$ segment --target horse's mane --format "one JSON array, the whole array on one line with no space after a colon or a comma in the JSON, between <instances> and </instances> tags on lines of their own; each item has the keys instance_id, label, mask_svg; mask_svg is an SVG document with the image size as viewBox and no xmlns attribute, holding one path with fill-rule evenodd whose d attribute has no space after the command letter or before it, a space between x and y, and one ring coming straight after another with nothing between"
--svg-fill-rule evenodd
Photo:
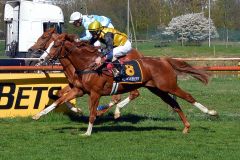
<instances>
[{"instance_id":1,"label":"horse's mane","mask_svg":"<svg viewBox=\"0 0 240 160\"><path fill-rule=\"evenodd\" d=\"M83 49L87 50L89 52L93 53L94 52L99 53L97 48L93 46L89 45L90 46L83 46Z\"/></svg>"},{"instance_id":2,"label":"horse's mane","mask_svg":"<svg viewBox=\"0 0 240 160\"><path fill-rule=\"evenodd\" d=\"M85 55L89 55L90 52L91 54L91 55L95 53L95 55L99 55L98 48L91 45L89 45L91 44L85 41L76 42L72 42L68 40L65 41L69 43L70 43L72 47L69 48L72 48L75 46L78 50L81 50L81 54L83 55L87 54ZM68 49L70 50L72 49Z\"/></svg>"},{"instance_id":3,"label":"horse's mane","mask_svg":"<svg viewBox=\"0 0 240 160\"><path fill-rule=\"evenodd\" d=\"M78 42L74 42L75 45L79 48L81 48L88 51L89 52L94 53L92 52L97 52L98 54L98 47L96 47L92 45L91 45L89 41L80 41Z\"/></svg>"},{"instance_id":4,"label":"horse's mane","mask_svg":"<svg viewBox=\"0 0 240 160\"><path fill-rule=\"evenodd\" d=\"M75 46L79 48L83 48L82 47L88 51L89 52L97 52L98 50L98 48L90 44L90 41L85 41L87 40L83 41L75 41L80 38L75 34L66 34L65 32L65 40L67 40L73 43L74 43Z\"/></svg>"}]
</instances>

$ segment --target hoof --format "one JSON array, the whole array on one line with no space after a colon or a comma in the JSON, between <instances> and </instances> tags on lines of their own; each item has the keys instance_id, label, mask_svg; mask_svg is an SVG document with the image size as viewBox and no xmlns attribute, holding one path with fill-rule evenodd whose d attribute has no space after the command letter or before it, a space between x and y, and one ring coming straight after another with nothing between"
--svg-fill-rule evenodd
<instances>
[{"instance_id":1,"label":"hoof","mask_svg":"<svg viewBox=\"0 0 240 160\"><path fill-rule=\"evenodd\" d=\"M101 111L105 110L109 108L109 105L101 105L97 107L97 111Z\"/></svg>"},{"instance_id":2,"label":"hoof","mask_svg":"<svg viewBox=\"0 0 240 160\"><path fill-rule=\"evenodd\" d=\"M214 110L210 110L209 109L208 114L212 116L217 116L218 115L216 111Z\"/></svg>"},{"instance_id":3,"label":"hoof","mask_svg":"<svg viewBox=\"0 0 240 160\"><path fill-rule=\"evenodd\" d=\"M185 127L182 132L184 134L188 134L189 132L189 128Z\"/></svg>"},{"instance_id":4,"label":"hoof","mask_svg":"<svg viewBox=\"0 0 240 160\"><path fill-rule=\"evenodd\" d=\"M111 106L105 108L101 110L98 110L97 108L97 116L101 116L105 113L110 109L113 107Z\"/></svg>"},{"instance_id":5,"label":"hoof","mask_svg":"<svg viewBox=\"0 0 240 160\"><path fill-rule=\"evenodd\" d=\"M116 119L120 118L121 114L119 113L115 113L114 115L114 119Z\"/></svg>"},{"instance_id":6,"label":"hoof","mask_svg":"<svg viewBox=\"0 0 240 160\"><path fill-rule=\"evenodd\" d=\"M80 136L85 137L90 137L91 135L92 134L85 133L84 134L80 134Z\"/></svg>"},{"instance_id":7,"label":"hoof","mask_svg":"<svg viewBox=\"0 0 240 160\"><path fill-rule=\"evenodd\" d=\"M40 116L39 115L36 115L32 116L32 119L35 120L39 120L40 118Z\"/></svg>"},{"instance_id":8,"label":"hoof","mask_svg":"<svg viewBox=\"0 0 240 160\"><path fill-rule=\"evenodd\" d=\"M83 116L83 113L81 109L77 108L77 115L79 116Z\"/></svg>"}]
</instances>

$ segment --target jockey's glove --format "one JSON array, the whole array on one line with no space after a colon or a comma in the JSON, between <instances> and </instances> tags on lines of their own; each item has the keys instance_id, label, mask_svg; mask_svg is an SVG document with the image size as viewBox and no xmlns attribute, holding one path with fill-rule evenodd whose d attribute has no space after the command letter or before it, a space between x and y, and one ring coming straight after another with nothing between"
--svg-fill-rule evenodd
<instances>
[{"instance_id":1,"label":"jockey's glove","mask_svg":"<svg viewBox=\"0 0 240 160\"><path fill-rule=\"evenodd\" d=\"M113 50L112 50L106 54L106 61L112 62L113 56Z\"/></svg>"}]
</instances>

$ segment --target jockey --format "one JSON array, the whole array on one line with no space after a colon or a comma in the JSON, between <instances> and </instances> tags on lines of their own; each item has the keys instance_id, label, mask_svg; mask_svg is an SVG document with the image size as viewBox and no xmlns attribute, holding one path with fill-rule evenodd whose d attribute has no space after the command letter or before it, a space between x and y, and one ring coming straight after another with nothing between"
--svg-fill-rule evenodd
<instances>
[{"instance_id":1,"label":"jockey","mask_svg":"<svg viewBox=\"0 0 240 160\"><path fill-rule=\"evenodd\" d=\"M102 43L106 45L106 49L103 52L104 57L105 55L105 59L107 62L112 62L116 60L120 57L126 55L132 48L131 43L128 39L127 35L123 33L122 33L115 29L102 26L100 22L96 21L95 21L91 23L88 28L89 31L92 35L92 39L90 40L91 44L93 44L98 40ZM95 62L97 65L101 65L101 57L97 57L95 61ZM113 68L113 64L111 63L109 63L107 66L108 69L112 69L114 72ZM117 72L115 75L118 74Z\"/></svg>"},{"instance_id":2,"label":"jockey","mask_svg":"<svg viewBox=\"0 0 240 160\"><path fill-rule=\"evenodd\" d=\"M92 15L83 15L79 12L73 12L70 17L70 19L69 23L74 23L72 24L76 27L83 26L85 29L85 35L79 39L82 40L89 40L93 37L92 36L88 30L89 24L96 20L100 22L102 26L104 26L110 28L114 28L114 27L111 22L111 19L108 18L104 16Z\"/></svg>"}]
</instances>

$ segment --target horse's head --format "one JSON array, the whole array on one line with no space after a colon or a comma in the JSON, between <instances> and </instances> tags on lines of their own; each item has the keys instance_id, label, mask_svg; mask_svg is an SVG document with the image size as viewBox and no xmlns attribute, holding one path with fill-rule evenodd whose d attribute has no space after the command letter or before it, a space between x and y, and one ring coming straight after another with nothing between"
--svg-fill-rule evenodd
<instances>
[{"instance_id":1,"label":"horse's head","mask_svg":"<svg viewBox=\"0 0 240 160\"><path fill-rule=\"evenodd\" d=\"M64 45L65 41L68 41L69 39L68 35L66 33L62 33L64 34L55 35L53 38L54 43L53 44L48 55L48 59L54 60L65 57L65 51L66 53Z\"/></svg>"},{"instance_id":2,"label":"horse's head","mask_svg":"<svg viewBox=\"0 0 240 160\"><path fill-rule=\"evenodd\" d=\"M48 48L50 44L53 40L52 39L52 35L57 33L55 28L51 28L49 29L40 36L37 41L33 46L29 48L28 53L30 54L38 52L40 52L39 54L43 52L41 51L45 51Z\"/></svg>"},{"instance_id":3,"label":"horse's head","mask_svg":"<svg viewBox=\"0 0 240 160\"><path fill-rule=\"evenodd\" d=\"M89 43L81 42L74 42L76 41L71 42L71 37L69 37L69 35L65 33L62 34L58 35L57 35L53 45L50 50L49 55L48 53L48 58L52 60L61 59L67 58L68 59L75 62L80 62L79 65L87 66L89 64L93 62L98 55L99 54L97 48L88 44Z\"/></svg>"}]
</instances>

